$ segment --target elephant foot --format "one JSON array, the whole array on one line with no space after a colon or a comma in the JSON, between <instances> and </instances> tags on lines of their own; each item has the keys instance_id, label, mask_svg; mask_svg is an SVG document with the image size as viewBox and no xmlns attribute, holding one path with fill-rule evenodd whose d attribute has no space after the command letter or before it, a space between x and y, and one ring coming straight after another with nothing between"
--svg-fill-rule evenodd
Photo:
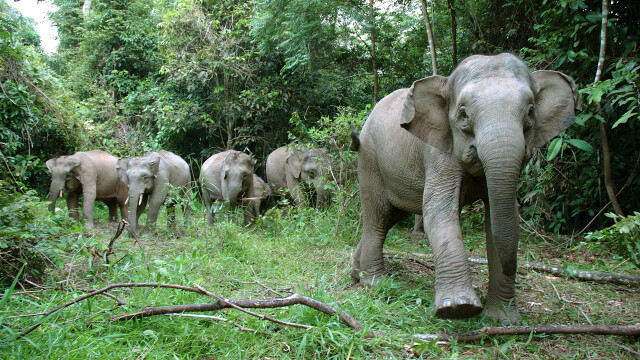
<instances>
[{"instance_id":1,"label":"elephant foot","mask_svg":"<svg viewBox=\"0 0 640 360\"><path fill-rule=\"evenodd\" d=\"M473 290L473 288L466 292L461 292L453 296L451 293L440 296L436 295L436 309L435 313L436 317L448 319L460 319L472 317L478 315L483 309L482 303Z\"/></svg>"},{"instance_id":2,"label":"elephant foot","mask_svg":"<svg viewBox=\"0 0 640 360\"><path fill-rule=\"evenodd\" d=\"M350 276L355 280L360 282L364 286L370 286L374 287L376 286L385 279L387 274L384 270L371 273L366 273L354 267L351 271Z\"/></svg>"},{"instance_id":3,"label":"elephant foot","mask_svg":"<svg viewBox=\"0 0 640 360\"><path fill-rule=\"evenodd\" d=\"M521 323L521 317L514 300L510 303L505 304L491 303L487 302L487 303L482 313L486 318L494 322L499 323L503 325L517 325Z\"/></svg>"}]
</instances>

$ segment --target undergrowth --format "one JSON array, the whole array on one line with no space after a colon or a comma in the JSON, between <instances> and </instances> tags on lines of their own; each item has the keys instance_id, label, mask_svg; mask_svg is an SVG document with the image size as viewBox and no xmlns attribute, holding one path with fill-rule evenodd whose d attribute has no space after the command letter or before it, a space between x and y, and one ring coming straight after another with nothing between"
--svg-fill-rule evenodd
<instances>
[{"instance_id":1,"label":"undergrowth","mask_svg":"<svg viewBox=\"0 0 640 360\"><path fill-rule=\"evenodd\" d=\"M221 215L216 226L207 227L202 209L197 205L190 227L169 232L163 217L159 220L157 233L141 235L137 240L125 234L117 239L109 262L76 249L65 252L64 261L39 288L31 288L29 294L19 289L0 305L0 357L7 359L39 358L62 359L94 358L107 359L321 359L405 358L411 356L444 359L473 358L543 359L556 358L633 358L640 349L639 342L623 338L598 336L517 336L489 339L477 344L452 343L446 346L413 341L410 334L470 331L491 324L479 317L463 320L436 319L433 313L433 271L422 264L401 256L388 256L390 276L374 288L362 288L349 277L352 253L359 239L360 226L358 212L335 205L326 212L285 207L270 210L251 227L241 227L241 214ZM637 289L614 285L581 283L524 271L517 279L518 302L525 324L585 323L604 324L634 324L638 314ZM268 299L296 292L337 307L356 317L365 326L361 332L350 329L337 318L300 305L284 308L254 311L283 320L315 326L307 330L283 326L232 310L205 314L226 318L228 322L173 316L156 316L135 320L110 322L111 315L138 311L141 307L212 302L212 298L180 290L157 288L118 289L110 292L128 305L118 307L113 299L103 296L95 297L62 310L47 318L18 316L46 311L87 292L111 284L126 282L159 282L191 286L197 284L218 295L238 299ZM590 249L554 245L554 251L549 251L549 241L524 234L519 257L552 262L573 262L584 270L614 269L619 272L638 272L627 263ZM429 253L428 240L411 234L412 221L408 220L391 230L384 249ZM484 256L484 236L477 223L481 209L476 208L463 217L466 242L471 256ZM79 231L86 238L106 245L116 232L116 225L107 223L106 207L98 210L96 229ZM487 269L481 265L472 267L472 275L479 294L486 295ZM20 339L15 336L36 322L43 322L37 330ZM256 333L242 331L231 323L260 331Z\"/></svg>"}]
</instances>

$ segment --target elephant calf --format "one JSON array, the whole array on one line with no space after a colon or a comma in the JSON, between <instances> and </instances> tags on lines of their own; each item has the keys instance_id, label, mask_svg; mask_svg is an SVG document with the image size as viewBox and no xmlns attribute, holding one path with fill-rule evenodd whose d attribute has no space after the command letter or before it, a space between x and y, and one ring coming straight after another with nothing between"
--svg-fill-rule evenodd
<instances>
[{"instance_id":1,"label":"elephant calf","mask_svg":"<svg viewBox=\"0 0 640 360\"><path fill-rule=\"evenodd\" d=\"M323 208L329 205L331 197L330 192L325 188L329 183L330 171L329 173L330 162L328 149L318 148L308 148L298 145L290 147L281 147L273 151L267 158L266 165L267 181L275 189L287 189L289 196L297 206L307 203L308 199L315 194L315 208Z\"/></svg>"},{"instance_id":2,"label":"elephant calf","mask_svg":"<svg viewBox=\"0 0 640 360\"><path fill-rule=\"evenodd\" d=\"M579 107L577 87L568 76L554 71L529 71L527 64L510 53L492 56L472 56L461 62L449 77L433 76L414 82L410 89L400 89L387 96L376 105L363 127L360 136L352 133L352 147L358 151L358 173L362 207L363 235L355 251L351 276L364 284L374 284L384 273L382 248L386 235L392 226L410 214L422 214L425 233L430 242L435 260L435 315L444 318L466 318L482 312L494 320L518 322L520 317L515 300L515 282L519 233L516 196L519 174L534 151L573 123L574 109ZM488 293L484 307L472 286L469 266L460 228L460 211L462 207L479 199L485 203L486 246L489 264L489 278Z\"/></svg>"},{"instance_id":3,"label":"elephant calf","mask_svg":"<svg viewBox=\"0 0 640 360\"><path fill-rule=\"evenodd\" d=\"M130 207L128 221L133 232L137 232L139 216L149 202L149 207L146 226L149 230L154 231L159 212L169 193L170 186L179 188L179 196L186 199L186 203L183 207L185 225L189 222L191 208L189 203L190 197L190 173L188 164L179 156L168 151L155 151L140 157L122 158L118 160L117 170L122 180L128 187L128 196ZM174 213L175 201L173 200L166 204L169 225L174 225L175 211Z\"/></svg>"},{"instance_id":4,"label":"elephant calf","mask_svg":"<svg viewBox=\"0 0 640 360\"><path fill-rule=\"evenodd\" d=\"M49 192L49 198L51 202L50 211L54 213L57 199L66 193L68 210L71 217L78 220L79 196L83 195L83 214L87 228L92 228L94 224L93 217L94 204L96 200L105 202L109 209L109 221L117 221L117 208L120 207L121 216L126 219L128 215L126 206L127 192L127 187L119 178L116 168L117 158L103 151L94 150L86 152L78 152L72 155L63 156L46 161L46 166L52 176Z\"/></svg>"},{"instance_id":5,"label":"elephant calf","mask_svg":"<svg viewBox=\"0 0 640 360\"><path fill-rule=\"evenodd\" d=\"M244 208L244 226L249 225L258 217L268 198L271 194L271 188L263 180L253 173L254 161L250 152L244 152L229 150L215 154L205 161L201 169L200 182L202 189L204 201L207 211L207 220L210 225L216 223L211 205L216 201L223 200L228 201L230 210L234 211L239 204Z\"/></svg>"}]
</instances>

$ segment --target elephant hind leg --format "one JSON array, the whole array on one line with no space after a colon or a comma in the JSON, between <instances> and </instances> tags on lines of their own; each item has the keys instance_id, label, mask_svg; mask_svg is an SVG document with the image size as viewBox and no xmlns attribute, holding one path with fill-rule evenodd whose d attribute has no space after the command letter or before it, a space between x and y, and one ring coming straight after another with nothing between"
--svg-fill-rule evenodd
<instances>
[{"instance_id":1,"label":"elephant hind leg","mask_svg":"<svg viewBox=\"0 0 640 360\"><path fill-rule=\"evenodd\" d=\"M362 196L363 232L362 237L355 251L351 273L351 277L365 285L375 285L385 274L383 251L383 245L388 231L397 223L408 216L409 214L394 207L387 201L385 196L382 193L371 196Z\"/></svg>"},{"instance_id":2,"label":"elephant hind leg","mask_svg":"<svg viewBox=\"0 0 640 360\"><path fill-rule=\"evenodd\" d=\"M118 220L118 205L116 200L114 199L108 199L110 200L106 200L103 202L107 205L109 212L109 222L117 222Z\"/></svg>"}]
</instances>

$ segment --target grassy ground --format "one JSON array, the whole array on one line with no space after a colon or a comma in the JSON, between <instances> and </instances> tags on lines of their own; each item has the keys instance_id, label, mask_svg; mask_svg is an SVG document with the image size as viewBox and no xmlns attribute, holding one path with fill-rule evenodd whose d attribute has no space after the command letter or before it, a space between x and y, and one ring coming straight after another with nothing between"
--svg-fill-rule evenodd
<instances>
[{"instance_id":1,"label":"grassy ground","mask_svg":"<svg viewBox=\"0 0 640 360\"><path fill-rule=\"evenodd\" d=\"M392 276L378 287L365 289L355 284L349 277L351 255L359 238L358 214L335 209L326 213L309 210L275 210L250 229L239 227L240 217L233 219L222 217L216 227L206 227L202 210L196 211L191 226L176 233L167 230L161 217L157 234L142 236L139 243L124 235L117 240L111 260L123 259L110 265L97 258L84 256L78 251L70 253L66 267L52 272L42 291L12 295L0 312L5 325L0 332L1 358L104 359L354 359L403 358L421 353L424 358L587 359L633 359L640 355L640 344L637 339L609 336L516 336L487 339L480 343L437 346L426 342L408 351L413 342L411 334L470 331L489 324L479 317L466 320L440 320L433 316L433 272L422 262L399 256L389 256ZM160 282L192 286L195 282L212 292L228 298L260 299L277 297L272 291L285 295L293 291L335 306L353 315L364 324L364 331L351 330L337 319L300 305L285 308L255 311L283 320L315 326L307 330L283 326L251 317L233 309L212 314L264 333L245 332L227 323L197 318L158 316L137 320L108 322L109 315L137 311L138 307L213 302L203 295L170 289L119 289L111 292L130 305L119 308L111 298L96 297L65 309L49 317L10 317L15 315L43 312L94 289L119 282ZM517 286L518 304L526 324L635 324L640 314L638 288L615 285L578 282L529 271L520 273ZM557 264L573 264L577 269L640 273L620 259L579 246L566 239L541 239L523 234L519 258ZM391 231L385 246L389 250L429 253L427 240L410 234L410 222ZM106 212L103 208L96 229L81 234L88 242L108 243L117 226L106 222ZM472 256L484 256L483 234L477 224L467 220L464 227L467 246ZM473 266L474 284L480 294L486 294L487 266ZM42 326L22 339L11 341L12 335L31 326L36 321L42 321Z\"/></svg>"}]
</instances>

